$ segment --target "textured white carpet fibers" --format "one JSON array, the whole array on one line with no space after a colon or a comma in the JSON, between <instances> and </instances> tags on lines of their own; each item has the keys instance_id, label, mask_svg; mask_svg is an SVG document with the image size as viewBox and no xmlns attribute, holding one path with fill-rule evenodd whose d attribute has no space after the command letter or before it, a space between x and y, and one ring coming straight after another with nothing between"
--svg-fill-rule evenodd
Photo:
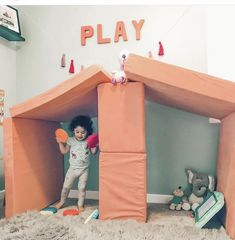
<instances>
[{"instance_id":1,"label":"textured white carpet fibers","mask_svg":"<svg viewBox=\"0 0 235 240\"><path fill-rule=\"evenodd\" d=\"M94 240L151 240L226 240L230 239L226 234L223 227L217 230L215 229L207 229L199 230L194 227L193 219L189 217L186 212L170 212L165 205L153 205L149 207L148 220L147 224L129 220L125 221L109 221L93 220L84 226L84 222L86 218L97 206L93 204L86 207L85 212L84 212L77 216L62 216L62 210L57 214L50 216L42 216L39 212L35 211L28 212L14 217L8 220L4 219L0 220L0 240L10 240L14 239L19 240L60 240Z\"/></svg>"}]
</instances>

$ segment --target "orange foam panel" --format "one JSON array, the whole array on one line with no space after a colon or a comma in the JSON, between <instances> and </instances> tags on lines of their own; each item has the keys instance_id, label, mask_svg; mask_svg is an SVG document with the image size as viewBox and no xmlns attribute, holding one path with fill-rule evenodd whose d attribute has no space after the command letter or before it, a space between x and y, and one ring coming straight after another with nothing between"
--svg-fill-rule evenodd
<instances>
[{"instance_id":1,"label":"orange foam panel","mask_svg":"<svg viewBox=\"0 0 235 240\"><path fill-rule=\"evenodd\" d=\"M87 114L93 117L97 115L97 92L96 88L98 84L105 82L110 82L111 76L101 67L97 65L92 66L87 68L72 78L63 82L55 87L45 92L11 108L11 116L16 117L20 117L34 119L39 119L49 121L69 121L75 116L83 114Z\"/></svg>"},{"instance_id":2,"label":"orange foam panel","mask_svg":"<svg viewBox=\"0 0 235 240\"><path fill-rule=\"evenodd\" d=\"M148 99L166 105L202 115L220 119L235 111L235 83L205 74L180 67L168 64L151 59L132 54L130 54L125 64L124 69L128 79L144 83L146 86L146 95Z\"/></svg>"},{"instance_id":3,"label":"orange foam panel","mask_svg":"<svg viewBox=\"0 0 235 240\"><path fill-rule=\"evenodd\" d=\"M146 154L142 153L102 153L101 151L99 161L99 219L133 219L141 221L146 221Z\"/></svg>"},{"instance_id":4,"label":"orange foam panel","mask_svg":"<svg viewBox=\"0 0 235 240\"><path fill-rule=\"evenodd\" d=\"M149 100L187 111L210 117L222 119L217 167L218 177L218 190L224 193L227 211L225 225L227 231L231 237L235 238L235 190L234 186L235 170L235 83L224 80L202 73L135 55L130 54L124 66L126 75L130 81L125 85L110 85L111 76L102 67L95 65L86 69L72 78L45 92L12 108L10 112L13 118L4 119L4 157L6 192L6 216L9 217L17 213L32 209L41 209L59 198L61 188L63 181L63 157L59 152L58 146L54 138L54 132L61 121L69 121L77 114L88 114L93 117L98 115L100 150L100 209L101 219L131 218L146 221L146 172L144 102L145 96Z\"/></svg>"},{"instance_id":5,"label":"orange foam panel","mask_svg":"<svg viewBox=\"0 0 235 240\"><path fill-rule=\"evenodd\" d=\"M58 145L55 140L55 130L59 127L59 123L46 121L25 119L21 118L9 118L4 120L4 157L6 200L6 218L10 217L17 213L19 213L34 209L41 209L60 198L60 193L63 182L63 157L59 151Z\"/></svg>"},{"instance_id":6,"label":"orange foam panel","mask_svg":"<svg viewBox=\"0 0 235 240\"><path fill-rule=\"evenodd\" d=\"M110 83L102 84L98 86L98 113L99 119L98 123L99 131L99 146L101 151L106 152L116 152L125 153L123 152L132 153L143 153L146 151L145 136L145 113L144 102L145 98L144 91L144 84L129 82L125 85L114 85Z\"/></svg>"},{"instance_id":7,"label":"orange foam panel","mask_svg":"<svg viewBox=\"0 0 235 240\"><path fill-rule=\"evenodd\" d=\"M235 113L232 114L223 119L221 125L220 132L220 136L218 156L217 165L218 191L222 192L225 197L226 209L226 213L225 224L226 230L233 239L235 239L235 227L234 229L235 223L235 187L234 183L235 177Z\"/></svg>"}]
</instances>

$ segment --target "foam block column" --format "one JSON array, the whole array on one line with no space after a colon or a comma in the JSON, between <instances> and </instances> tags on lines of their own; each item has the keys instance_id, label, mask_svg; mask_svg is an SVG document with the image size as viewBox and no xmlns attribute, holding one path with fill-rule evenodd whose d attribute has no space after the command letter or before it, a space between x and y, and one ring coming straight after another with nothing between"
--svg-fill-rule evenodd
<instances>
[{"instance_id":1,"label":"foam block column","mask_svg":"<svg viewBox=\"0 0 235 240\"><path fill-rule=\"evenodd\" d=\"M142 221L146 221L146 158L145 135L145 122L144 99L144 85L141 83L128 82L127 85L114 85L107 83L99 85L98 90L98 118L100 150L101 150L99 162L99 205L100 219L133 219Z\"/></svg>"},{"instance_id":2,"label":"foam block column","mask_svg":"<svg viewBox=\"0 0 235 240\"><path fill-rule=\"evenodd\" d=\"M235 237L235 187L234 183L235 179L235 113L233 113L226 117L227 118L222 119L220 131L220 136L218 156L217 166L218 186L218 190L224 194L225 198L226 209L225 218L225 226L226 230L230 236L234 239Z\"/></svg>"},{"instance_id":3,"label":"foam block column","mask_svg":"<svg viewBox=\"0 0 235 240\"><path fill-rule=\"evenodd\" d=\"M101 219L133 219L142 221L146 221L146 154L122 153L102 153L101 151L99 162L99 172L100 176L99 185L100 183L99 192L99 207Z\"/></svg>"},{"instance_id":4,"label":"foam block column","mask_svg":"<svg viewBox=\"0 0 235 240\"><path fill-rule=\"evenodd\" d=\"M38 120L34 120L19 118L9 118L4 120L4 157L6 200L6 217L9 218L15 214L27 211L27 210L38 209L38 210L59 199L61 189L63 182L63 157L59 151L58 145L55 140L54 130L60 125L56 122Z\"/></svg>"},{"instance_id":5,"label":"foam block column","mask_svg":"<svg viewBox=\"0 0 235 240\"><path fill-rule=\"evenodd\" d=\"M98 116L99 120L98 124L99 130L100 150L103 152L119 152L146 153L145 134L145 122L144 93L144 85L141 83L127 83L127 85L119 85L115 86L110 83L106 83L98 86Z\"/></svg>"}]
</instances>

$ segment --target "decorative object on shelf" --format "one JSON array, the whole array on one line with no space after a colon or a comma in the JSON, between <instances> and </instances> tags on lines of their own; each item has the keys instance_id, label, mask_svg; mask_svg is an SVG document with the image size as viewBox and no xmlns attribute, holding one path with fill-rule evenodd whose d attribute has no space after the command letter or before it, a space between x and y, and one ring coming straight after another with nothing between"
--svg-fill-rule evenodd
<instances>
[{"instance_id":1,"label":"decorative object on shelf","mask_svg":"<svg viewBox=\"0 0 235 240\"><path fill-rule=\"evenodd\" d=\"M84 70L84 65L81 65L80 72Z\"/></svg>"},{"instance_id":2,"label":"decorative object on shelf","mask_svg":"<svg viewBox=\"0 0 235 240\"><path fill-rule=\"evenodd\" d=\"M74 73L75 72L74 69L74 60L71 60L70 64L69 73Z\"/></svg>"},{"instance_id":3,"label":"decorative object on shelf","mask_svg":"<svg viewBox=\"0 0 235 240\"><path fill-rule=\"evenodd\" d=\"M64 67L66 66L65 59L65 54L63 54L61 60L61 67L65 68Z\"/></svg>"},{"instance_id":4,"label":"decorative object on shelf","mask_svg":"<svg viewBox=\"0 0 235 240\"><path fill-rule=\"evenodd\" d=\"M160 40L159 42L159 47L158 56L163 56L164 54L164 49L162 44Z\"/></svg>"},{"instance_id":5,"label":"decorative object on shelf","mask_svg":"<svg viewBox=\"0 0 235 240\"><path fill-rule=\"evenodd\" d=\"M21 32L19 19L18 10L10 6L8 6L0 5L0 36L1 36L10 41L25 41L25 39L21 36Z\"/></svg>"},{"instance_id":6,"label":"decorative object on shelf","mask_svg":"<svg viewBox=\"0 0 235 240\"><path fill-rule=\"evenodd\" d=\"M4 90L0 90L0 125L4 124L3 123L4 115L4 94L5 96Z\"/></svg>"}]
</instances>

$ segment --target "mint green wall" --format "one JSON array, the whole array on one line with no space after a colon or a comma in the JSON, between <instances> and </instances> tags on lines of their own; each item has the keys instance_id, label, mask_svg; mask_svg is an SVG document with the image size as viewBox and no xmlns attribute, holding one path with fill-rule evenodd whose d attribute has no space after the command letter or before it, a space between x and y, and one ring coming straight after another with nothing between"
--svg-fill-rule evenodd
<instances>
[{"instance_id":1,"label":"mint green wall","mask_svg":"<svg viewBox=\"0 0 235 240\"><path fill-rule=\"evenodd\" d=\"M4 189L5 189L4 172L4 168L3 164L4 164L3 160L0 160L0 191Z\"/></svg>"},{"instance_id":2,"label":"mint green wall","mask_svg":"<svg viewBox=\"0 0 235 240\"><path fill-rule=\"evenodd\" d=\"M216 172L216 166L217 150L219 134L219 124L208 124L208 118L172 108L150 102L146 102L146 124L147 128L146 132L147 138L147 193L169 194L176 187L180 185L184 188L187 186L187 180L185 172L185 168L190 168L201 172L215 174Z\"/></svg>"},{"instance_id":3,"label":"mint green wall","mask_svg":"<svg viewBox=\"0 0 235 240\"><path fill-rule=\"evenodd\" d=\"M185 172L185 168L191 168L201 172L215 174L216 172L216 165L217 149L219 134L219 124L208 124L208 118L151 102L146 102L146 131L147 153L147 192L154 194L170 194L173 189L180 185L185 188L187 185L187 181ZM88 184L88 190L98 190L98 154L96 154L91 160L90 172ZM68 168L68 156L65 157L65 173ZM95 130L97 133L97 118L93 119ZM77 183L75 183L72 189L77 189ZM68 124L66 123L62 125L67 129Z\"/></svg>"}]
</instances>

